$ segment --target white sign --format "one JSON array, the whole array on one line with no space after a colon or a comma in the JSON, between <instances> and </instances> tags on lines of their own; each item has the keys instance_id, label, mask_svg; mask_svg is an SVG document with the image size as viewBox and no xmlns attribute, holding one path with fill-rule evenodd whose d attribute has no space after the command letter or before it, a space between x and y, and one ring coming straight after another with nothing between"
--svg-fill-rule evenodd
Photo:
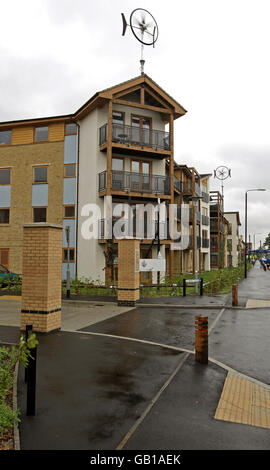
<instances>
[{"instance_id":1,"label":"white sign","mask_svg":"<svg viewBox=\"0 0 270 470\"><path fill-rule=\"evenodd\" d=\"M166 270L166 260L164 259L140 259L140 271L143 272L151 271L158 272L165 272Z\"/></svg>"},{"instance_id":2,"label":"white sign","mask_svg":"<svg viewBox=\"0 0 270 470\"><path fill-rule=\"evenodd\" d=\"M186 283L197 283L198 282L199 284L200 280L201 279L186 279Z\"/></svg>"}]
</instances>

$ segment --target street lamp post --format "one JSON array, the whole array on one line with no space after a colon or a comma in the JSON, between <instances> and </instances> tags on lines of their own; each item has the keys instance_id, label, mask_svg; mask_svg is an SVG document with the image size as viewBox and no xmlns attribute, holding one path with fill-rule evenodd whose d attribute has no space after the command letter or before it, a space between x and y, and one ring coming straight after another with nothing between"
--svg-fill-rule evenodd
<instances>
[{"instance_id":1,"label":"street lamp post","mask_svg":"<svg viewBox=\"0 0 270 470\"><path fill-rule=\"evenodd\" d=\"M245 192L245 266L244 277L247 278L247 193L253 191L266 191L266 189L262 188L257 188L255 189L250 189Z\"/></svg>"}]
</instances>

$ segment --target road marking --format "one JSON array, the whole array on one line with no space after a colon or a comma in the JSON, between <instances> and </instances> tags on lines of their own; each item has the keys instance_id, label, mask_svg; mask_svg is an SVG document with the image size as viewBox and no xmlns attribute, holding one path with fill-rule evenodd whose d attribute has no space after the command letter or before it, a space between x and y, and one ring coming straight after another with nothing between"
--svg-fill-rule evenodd
<instances>
[{"instance_id":1,"label":"road marking","mask_svg":"<svg viewBox=\"0 0 270 470\"><path fill-rule=\"evenodd\" d=\"M212 331L216 325L223 313L224 313L225 309L226 308L222 308L222 309L217 316L209 329L208 334L210 335Z\"/></svg>"},{"instance_id":2,"label":"road marking","mask_svg":"<svg viewBox=\"0 0 270 470\"><path fill-rule=\"evenodd\" d=\"M133 341L136 342L157 346L174 350L180 352L185 352L190 354L190 353L194 354L194 350L191 350L187 349L160 343L134 338L128 337L109 334L93 332L83 331L73 330L69 330L65 329L67 330L62 330L60 331L71 333L85 334L90 335L106 337L123 340Z\"/></svg>"},{"instance_id":3,"label":"road marking","mask_svg":"<svg viewBox=\"0 0 270 470\"><path fill-rule=\"evenodd\" d=\"M159 391L151 401L149 405L146 409L134 424L129 431L118 445L115 450L122 450L124 446L125 446L127 442L132 436L148 414L163 392L171 382L189 356L188 352L178 365L171 375L161 388Z\"/></svg>"}]
</instances>

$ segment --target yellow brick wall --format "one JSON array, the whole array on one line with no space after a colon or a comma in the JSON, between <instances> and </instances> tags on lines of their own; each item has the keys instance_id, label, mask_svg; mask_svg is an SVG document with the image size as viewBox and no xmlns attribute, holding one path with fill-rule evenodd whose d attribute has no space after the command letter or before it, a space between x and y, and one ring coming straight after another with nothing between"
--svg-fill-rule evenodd
<instances>
[{"instance_id":1,"label":"yellow brick wall","mask_svg":"<svg viewBox=\"0 0 270 470\"><path fill-rule=\"evenodd\" d=\"M0 167L11 166L11 197L10 220L9 226L0 226L0 248L9 248L10 252L9 261L9 269L17 273L21 274L22 270L22 225L26 223L32 223L32 195L33 165L42 164L48 164L48 198L47 221L51 223L62 224L64 157L64 141L56 142L37 143L30 145L21 145L0 147Z\"/></svg>"},{"instance_id":2,"label":"yellow brick wall","mask_svg":"<svg viewBox=\"0 0 270 470\"><path fill-rule=\"evenodd\" d=\"M50 226L48 223L42 225L32 225L23 228L23 264L22 268L23 274L21 307L22 311L21 322L21 329L25 329L27 323L33 324L34 331L47 332L61 328L61 290L62 268L62 228Z\"/></svg>"},{"instance_id":3,"label":"yellow brick wall","mask_svg":"<svg viewBox=\"0 0 270 470\"><path fill-rule=\"evenodd\" d=\"M140 277L140 273L135 271L135 251L136 249L139 255L140 251L140 240L124 239L118 241L118 302L134 302L140 299L140 294L139 287Z\"/></svg>"}]
</instances>

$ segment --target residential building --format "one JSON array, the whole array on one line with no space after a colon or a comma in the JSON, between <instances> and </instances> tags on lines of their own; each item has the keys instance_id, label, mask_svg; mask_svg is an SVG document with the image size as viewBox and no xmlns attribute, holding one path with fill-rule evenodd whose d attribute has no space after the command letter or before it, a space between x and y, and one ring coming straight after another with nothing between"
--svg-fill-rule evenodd
<instances>
[{"instance_id":1,"label":"residential building","mask_svg":"<svg viewBox=\"0 0 270 470\"><path fill-rule=\"evenodd\" d=\"M210 178L213 174L201 174L201 192L202 198L200 203L201 209L201 248L200 271L208 271L211 269L210 260L210 198L209 194L210 190Z\"/></svg>"},{"instance_id":2,"label":"residential building","mask_svg":"<svg viewBox=\"0 0 270 470\"><path fill-rule=\"evenodd\" d=\"M199 178L194 171L187 168L180 169L183 186L179 185L175 171L174 152L174 121L185 114L186 110L147 75L142 75L97 93L73 114L0 123L0 261L14 271L20 274L22 269L22 225L28 223L39 223L48 222L70 227L69 246L63 230L63 278L65 278L69 251L70 257L71 277L84 277L103 282L117 279L117 240L108 238L104 210L105 196L111 198L113 207L120 203L129 203L135 211L136 205L150 202L163 207L176 201L188 199L199 187ZM167 272L171 277L187 263L194 269L194 256L188 261L180 259L179 252L170 249L171 242L165 232L160 241L160 253L167 261ZM90 203L98 208L98 236L93 238L82 236L81 230L89 221L91 214ZM141 257L157 257L157 247L150 238L141 236ZM147 283L153 282L151 273L141 273L141 281ZM193 230L193 221L189 230L194 245L194 237L200 234L198 227ZM121 213L112 221L116 223ZM160 225L166 225L165 218Z\"/></svg>"},{"instance_id":3,"label":"residential building","mask_svg":"<svg viewBox=\"0 0 270 470\"><path fill-rule=\"evenodd\" d=\"M219 191L210 191L210 260L211 268L217 269L222 268L227 266L227 231L228 221L224 216L223 203L223 199Z\"/></svg>"},{"instance_id":4,"label":"residential building","mask_svg":"<svg viewBox=\"0 0 270 470\"><path fill-rule=\"evenodd\" d=\"M237 267L239 263L239 228L241 225L239 212L225 212L224 214L229 224L228 226L227 243L227 263L229 267Z\"/></svg>"}]
</instances>

